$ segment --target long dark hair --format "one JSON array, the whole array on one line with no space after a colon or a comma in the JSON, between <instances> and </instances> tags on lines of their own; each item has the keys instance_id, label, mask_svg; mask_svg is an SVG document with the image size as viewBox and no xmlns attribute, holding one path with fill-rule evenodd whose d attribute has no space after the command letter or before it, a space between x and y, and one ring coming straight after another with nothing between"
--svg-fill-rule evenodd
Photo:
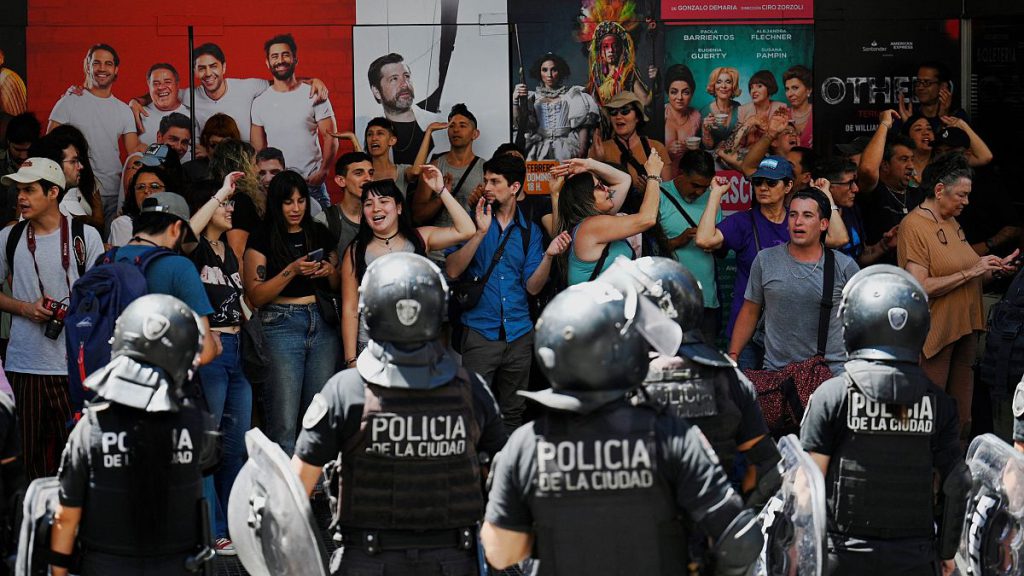
<instances>
[{"instance_id":1,"label":"long dark hair","mask_svg":"<svg viewBox=\"0 0 1024 576\"><path fill-rule=\"evenodd\" d=\"M365 254L368 244L373 241L374 233L364 216L360 220L359 229L349 248L352 252L357 280L361 280L367 266L365 259ZM361 197L361 204L365 204L370 197L389 197L394 199L397 208L405 206L405 198L392 178L369 182L363 185ZM414 245L415 253L421 255L426 255L426 248L422 238L413 223L410 209L403 208L397 218L399 233Z\"/></svg>"},{"instance_id":2,"label":"long dark hair","mask_svg":"<svg viewBox=\"0 0 1024 576\"><path fill-rule=\"evenodd\" d=\"M264 218L264 226L268 237L270 252L266 257L276 268L282 268L300 256L293 254L285 238L288 233L288 224L283 212L284 203L297 191L306 201L306 209L300 222L307 247L312 247L314 243L313 233L316 225L310 214L310 198L307 183L302 176L292 170L285 170L275 176L269 184L267 198L267 208Z\"/></svg>"},{"instance_id":3,"label":"long dark hair","mask_svg":"<svg viewBox=\"0 0 1024 576\"><path fill-rule=\"evenodd\" d=\"M29 152L33 156L38 156L50 158L62 166L63 152L69 145L74 145L78 153L79 160L82 166L79 176L79 182L78 187L84 197L88 201L96 188L96 178L89 157L89 144L83 133L73 125L63 124L56 127L33 146L35 149L37 144L40 149Z\"/></svg>"}]
</instances>

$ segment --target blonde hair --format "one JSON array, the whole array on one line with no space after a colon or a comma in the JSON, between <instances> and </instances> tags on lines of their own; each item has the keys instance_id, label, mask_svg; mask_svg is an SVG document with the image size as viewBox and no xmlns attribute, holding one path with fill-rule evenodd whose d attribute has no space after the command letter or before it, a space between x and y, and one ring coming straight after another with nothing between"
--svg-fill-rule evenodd
<instances>
[{"instance_id":1,"label":"blonde hair","mask_svg":"<svg viewBox=\"0 0 1024 576\"><path fill-rule=\"evenodd\" d=\"M738 68L724 66L713 69L710 75L706 90L709 95L716 96L715 87L717 80L721 74L727 74L733 81L734 87L732 97L734 98L740 96L742 93L739 80L740 78Z\"/></svg>"},{"instance_id":2,"label":"blonde hair","mask_svg":"<svg viewBox=\"0 0 1024 576\"><path fill-rule=\"evenodd\" d=\"M255 151L249 143L233 139L225 139L214 150L210 160L210 175L216 182L221 182L228 173L235 171L242 171L245 175L236 182L236 190L248 196L252 201L256 208L258 215L262 218L266 210L266 198L259 186L258 169L255 162Z\"/></svg>"}]
</instances>

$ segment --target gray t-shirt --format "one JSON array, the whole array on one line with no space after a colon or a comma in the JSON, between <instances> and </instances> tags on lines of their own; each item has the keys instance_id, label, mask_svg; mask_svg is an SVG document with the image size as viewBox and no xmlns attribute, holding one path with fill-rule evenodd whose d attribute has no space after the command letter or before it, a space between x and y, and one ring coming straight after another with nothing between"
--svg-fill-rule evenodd
<instances>
[{"instance_id":1,"label":"gray t-shirt","mask_svg":"<svg viewBox=\"0 0 1024 576\"><path fill-rule=\"evenodd\" d=\"M83 132L89 145L89 159L103 196L118 196L121 189L121 174L122 166L119 149L119 139L125 134L137 132L133 115L128 105L115 97L99 98L87 90L80 95L66 94L57 102L50 114L49 120L63 124L71 124Z\"/></svg>"},{"instance_id":2,"label":"gray t-shirt","mask_svg":"<svg viewBox=\"0 0 1024 576\"><path fill-rule=\"evenodd\" d=\"M777 370L792 362L802 361L814 356L817 346L817 333L820 305L822 295L824 255L817 263L798 262L789 254L788 243L761 250L752 263L749 281L744 295L744 299L763 305L765 322L765 369ZM835 272L832 298L833 304L826 347L826 359L833 374L842 373L846 355L842 339L841 324L837 315L845 283L860 269L854 260L841 253L833 251L835 256Z\"/></svg>"},{"instance_id":3,"label":"gray t-shirt","mask_svg":"<svg viewBox=\"0 0 1024 576\"><path fill-rule=\"evenodd\" d=\"M286 92L280 92L271 88L266 90L253 101L251 113L252 125L264 127L268 146L275 147L282 151L290 167L295 167L306 179L320 169L323 161L317 122L335 116L329 99L316 105L310 96L313 88L309 85L301 84L296 89Z\"/></svg>"},{"instance_id":4,"label":"gray t-shirt","mask_svg":"<svg viewBox=\"0 0 1024 576\"><path fill-rule=\"evenodd\" d=\"M466 177L461 186L456 190L460 180L470 166L458 167L451 166L447 160L447 152L435 158L432 164L438 168L443 176L450 175L450 188L453 195L468 212L473 213L467 206L467 199L472 192L484 179L483 165L485 159L479 158L472 165L472 170ZM446 209L442 206L438 213L430 224L439 227L448 227L452 225L452 218ZM443 262L445 258L443 250L435 250L428 253L431 259L438 262Z\"/></svg>"},{"instance_id":5,"label":"gray t-shirt","mask_svg":"<svg viewBox=\"0 0 1024 576\"><path fill-rule=\"evenodd\" d=\"M45 324L39 324L21 316L12 315L11 331L7 354L6 371L44 375L64 375L68 373L64 333L55 340L45 337ZM68 282L74 283L78 278L78 268L76 262L78 249L73 246L66 277L61 264L61 235L59 229L44 235L36 235L36 256L43 288L49 297L58 300L64 300L70 296ZM14 256L14 274L11 293L15 299L33 303L41 297L40 285L27 244L27 228L19 240ZM102 241L98 232L90 226L84 226L84 255L86 269L91 268L96 259L103 253ZM7 278L9 268L5 250L13 225L0 230L0 278Z\"/></svg>"},{"instance_id":6,"label":"gray t-shirt","mask_svg":"<svg viewBox=\"0 0 1024 576\"><path fill-rule=\"evenodd\" d=\"M332 207L317 214L312 218L317 222L328 228L333 234L334 230L328 220L328 216L339 216L340 225L336 225L339 231L337 248L337 252L340 262L344 257L345 251L358 234L360 223L349 220L339 206L337 210ZM318 205L315 202L311 205Z\"/></svg>"},{"instance_id":7,"label":"gray t-shirt","mask_svg":"<svg viewBox=\"0 0 1024 576\"><path fill-rule=\"evenodd\" d=\"M251 112L253 101L269 87L270 83L264 79L247 79L225 78L227 88L220 100L213 100L206 93L205 88L199 87L195 90L195 121L197 129L197 141L208 119L215 114L222 113L227 115L234 119L239 130L241 139L246 142L250 142ZM180 93L183 102L188 101L187 89L182 89Z\"/></svg>"}]
</instances>

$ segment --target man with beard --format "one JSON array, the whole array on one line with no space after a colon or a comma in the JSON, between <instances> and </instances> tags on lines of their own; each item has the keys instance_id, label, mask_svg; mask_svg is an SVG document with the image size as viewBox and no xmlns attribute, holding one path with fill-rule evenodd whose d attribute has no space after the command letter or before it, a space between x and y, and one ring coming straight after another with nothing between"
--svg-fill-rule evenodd
<instances>
[{"instance_id":1,"label":"man with beard","mask_svg":"<svg viewBox=\"0 0 1024 576\"><path fill-rule=\"evenodd\" d=\"M100 186L105 222L110 222L116 217L121 181L122 162L119 153L119 144L123 144L127 154L145 149L140 143L135 122L131 110L125 103L113 96L112 87L117 78L120 60L116 50L108 44L97 44L90 47L84 60L85 90L79 95L68 93L57 102L50 114L48 132L62 124L72 123L83 132L89 144L91 165Z\"/></svg>"},{"instance_id":2,"label":"man with beard","mask_svg":"<svg viewBox=\"0 0 1024 576\"><path fill-rule=\"evenodd\" d=\"M889 138L889 131L898 115L895 110L887 110L881 113L879 126L862 154L858 168L857 183L861 192L857 197L865 218L866 244L875 244L884 239L887 252L877 259L874 263L896 264L896 255L894 249L899 225L903 218L924 199L924 192L917 188L910 188L909 184L913 171L913 152L916 146L909 138L899 135Z\"/></svg>"},{"instance_id":3,"label":"man with beard","mask_svg":"<svg viewBox=\"0 0 1024 576\"><path fill-rule=\"evenodd\" d=\"M391 53L375 59L368 68L368 79L371 91L376 101L382 105L384 116L394 124L397 141L392 150L394 164L413 164L421 143L429 134L429 124L444 120L439 114L426 110L415 104L415 93L410 69L400 54ZM434 149L432 141L428 150Z\"/></svg>"},{"instance_id":4,"label":"man with beard","mask_svg":"<svg viewBox=\"0 0 1024 576\"><path fill-rule=\"evenodd\" d=\"M278 174L286 169L286 162L282 151L273 147L266 147L256 155L257 175L258 175L260 188L265 195L268 192L270 181Z\"/></svg>"},{"instance_id":5,"label":"man with beard","mask_svg":"<svg viewBox=\"0 0 1024 576\"><path fill-rule=\"evenodd\" d=\"M145 146L158 141L157 137L161 121L167 116L175 112L189 117L189 108L179 99L179 76L177 71L170 63L158 63L151 66L147 75L148 92L151 102L143 108L148 113L140 117L142 130L138 138ZM191 159L190 155L187 159L179 151L179 159L183 162Z\"/></svg>"},{"instance_id":6,"label":"man with beard","mask_svg":"<svg viewBox=\"0 0 1024 576\"><path fill-rule=\"evenodd\" d=\"M282 150L291 163L306 180L312 197L325 209L330 206L325 183L330 163L337 151L338 143L330 134L337 131L333 109L329 100L316 104L311 103L312 88L304 85L295 77L295 67L298 63L296 42L289 33L268 39L264 45L267 66L273 77L272 85L252 102L251 143L258 152L270 144Z\"/></svg>"}]
</instances>

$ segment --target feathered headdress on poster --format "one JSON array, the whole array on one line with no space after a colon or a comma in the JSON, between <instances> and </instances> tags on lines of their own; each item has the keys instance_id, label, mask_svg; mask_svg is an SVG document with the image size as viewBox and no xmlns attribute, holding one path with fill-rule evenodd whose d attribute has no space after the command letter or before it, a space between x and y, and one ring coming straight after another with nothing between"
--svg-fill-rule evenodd
<instances>
[{"instance_id":1,"label":"feathered headdress on poster","mask_svg":"<svg viewBox=\"0 0 1024 576\"><path fill-rule=\"evenodd\" d=\"M588 90L602 105L623 89L627 89L635 82L643 83L635 73L635 52L634 43L630 32L639 24L636 3L632 0L583 0L578 21L578 39L587 46L589 68L588 81ZM602 59L601 40L607 37L613 38L616 45L617 58L614 63Z\"/></svg>"}]
</instances>

